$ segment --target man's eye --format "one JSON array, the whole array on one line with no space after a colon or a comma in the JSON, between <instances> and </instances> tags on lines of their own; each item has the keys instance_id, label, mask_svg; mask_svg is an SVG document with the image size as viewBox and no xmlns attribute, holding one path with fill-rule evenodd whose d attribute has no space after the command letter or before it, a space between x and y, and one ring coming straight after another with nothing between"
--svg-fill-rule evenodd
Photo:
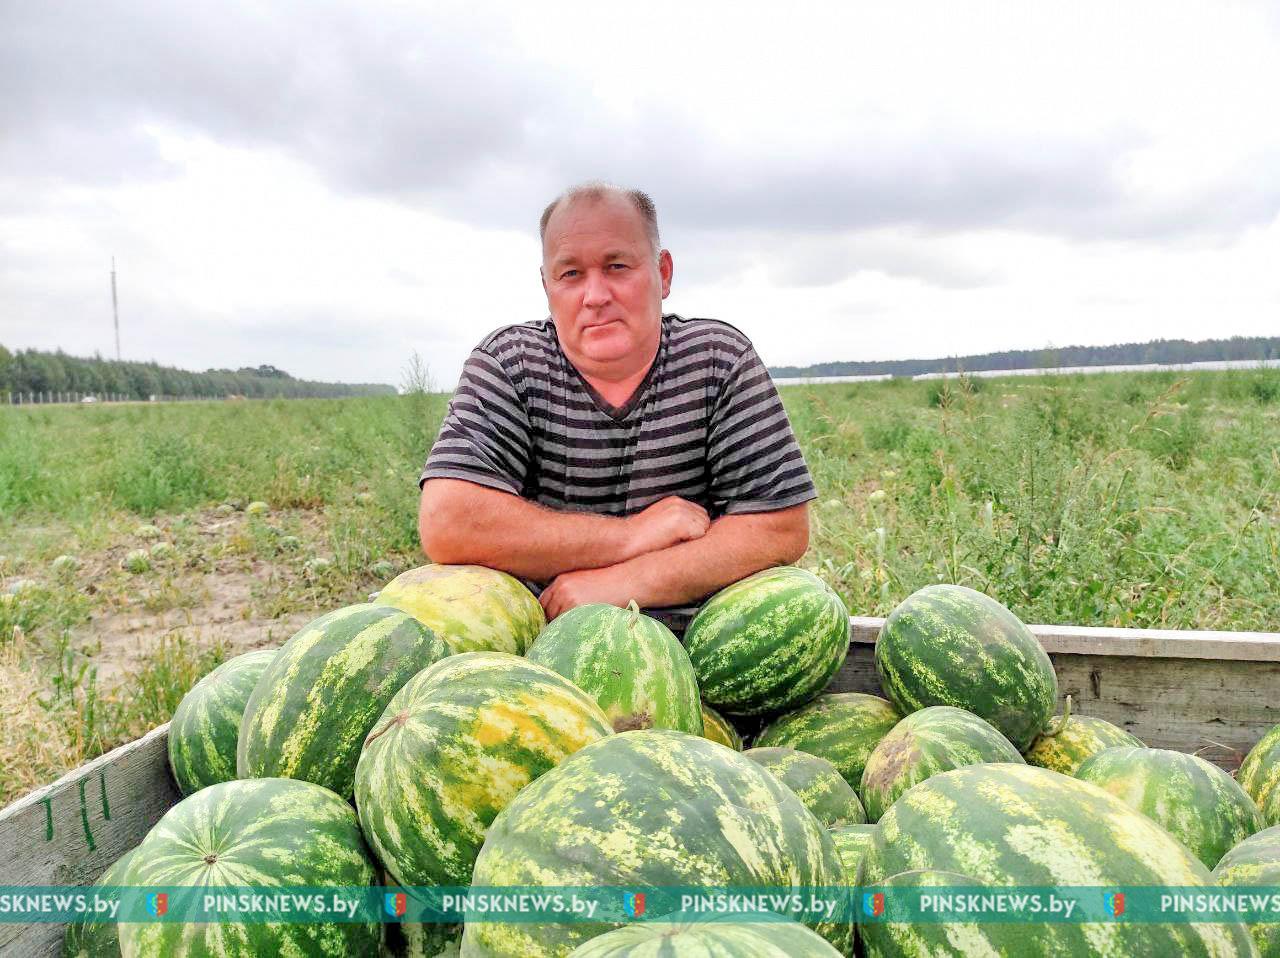
<instances>
[{"instance_id":1,"label":"man's eye","mask_svg":"<svg viewBox=\"0 0 1280 958\"><path fill-rule=\"evenodd\" d=\"M564 279L576 277L578 271L573 269L565 271L561 274L560 278Z\"/></svg>"},{"instance_id":2,"label":"man's eye","mask_svg":"<svg viewBox=\"0 0 1280 958\"><path fill-rule=\"evenodd\" d=\"M610 268L626 269L627 265L623 263L610 263Z\"/></svg>"}]
</instances>

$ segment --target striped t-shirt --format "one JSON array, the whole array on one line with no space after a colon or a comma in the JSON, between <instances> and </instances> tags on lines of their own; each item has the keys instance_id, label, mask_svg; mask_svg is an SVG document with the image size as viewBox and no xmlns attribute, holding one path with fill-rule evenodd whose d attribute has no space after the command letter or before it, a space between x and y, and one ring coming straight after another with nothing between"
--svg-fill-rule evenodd
<instances>
[{"instance_id":1,"label":"striped t-shirt","mask_svg":"<svg viewBox=\"0 0 1280 958\"><path fill-rule=\"evenodd\" d=\"M815 499L817 493L776 389L747 336L724 322L664 315L660 345L650 372L624 407L612 407L586 381L562 352L552 319L506 327L491 334L471 354L420 478L456 478L512 493L554 509L625 517L669 496L678 496L702 505L713 519L728 514L773 511ZM698 608L694 606L646 610L680 634Z\"/></svg>"}]
</instances>

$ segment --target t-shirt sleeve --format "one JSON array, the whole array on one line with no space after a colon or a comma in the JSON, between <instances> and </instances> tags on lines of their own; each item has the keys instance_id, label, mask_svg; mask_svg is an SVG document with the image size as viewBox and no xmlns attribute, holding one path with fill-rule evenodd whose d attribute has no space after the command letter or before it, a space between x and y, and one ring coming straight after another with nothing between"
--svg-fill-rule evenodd
<instances>
[{"instance_id":1,"label":"t-shirt sleeve","mask_svg":"<svg viewBox=\"0 0 1280 958\"><path fill-rule=\"evenodd\" d=\"M516 388L500 363L485 351L476 348L464 365L462 375L419 479L419 486L432 477L461 479L517 495L521 493L530 465L530 427L527 413Z\"/></svg>"},{"instance_id":2,"label":"t-shirt sleeve","mask_svg":"<svg viewBox=\"0 0 1280 958\"><path fill-rule=\"evenodd\" d=\"M770 376L753 348L749 348L730 370L710 421L708 443L709 490L713 508L719 514L766 512L794 506L817 498L817 492L780 398Z\"/></svg>"}]
</instances>

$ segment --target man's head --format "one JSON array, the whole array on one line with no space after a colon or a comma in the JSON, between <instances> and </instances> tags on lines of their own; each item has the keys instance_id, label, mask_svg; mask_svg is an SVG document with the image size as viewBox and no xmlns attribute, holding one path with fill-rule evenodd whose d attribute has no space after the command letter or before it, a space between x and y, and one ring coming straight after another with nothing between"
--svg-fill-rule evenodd
<instances>
[{"instance_id":1,"label":"man's head","mask_svg":"<svg viewBox=\"0 0 1280 958\"><path fill-rule=\"evenodd\" d=\"M661 302L669 294L673 268L670 253L660 248L654 203L646 194L601 184L590 184L573 188L552 202L543 213L540 226L543 248L542 281L559 340L570 361L587 376L620 381L647 367L655 354L661 333Z\"/></svg>"}]
</instances>

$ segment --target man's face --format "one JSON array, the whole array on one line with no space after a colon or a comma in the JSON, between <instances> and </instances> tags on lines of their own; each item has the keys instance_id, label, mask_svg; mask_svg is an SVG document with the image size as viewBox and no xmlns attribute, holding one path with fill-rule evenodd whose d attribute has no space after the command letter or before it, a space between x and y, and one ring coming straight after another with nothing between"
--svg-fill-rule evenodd
<instances>
[{"instance_id":1,"label":"man's face","mask_svg":"<svg viewBox=\"0 0 1280 958\"><path fill-rule=\"evenodd\" d=\"M600 200L581 200L559 207L548 222L544 244L542 279L550 310L563 349L572 362L587 373L630 372L628 359L650 360L660 338L662 300L669 294L672 274L671 256L664 250L656 260L640 214L625 198L608 196Z\"/></svg>"}]
</instances>

